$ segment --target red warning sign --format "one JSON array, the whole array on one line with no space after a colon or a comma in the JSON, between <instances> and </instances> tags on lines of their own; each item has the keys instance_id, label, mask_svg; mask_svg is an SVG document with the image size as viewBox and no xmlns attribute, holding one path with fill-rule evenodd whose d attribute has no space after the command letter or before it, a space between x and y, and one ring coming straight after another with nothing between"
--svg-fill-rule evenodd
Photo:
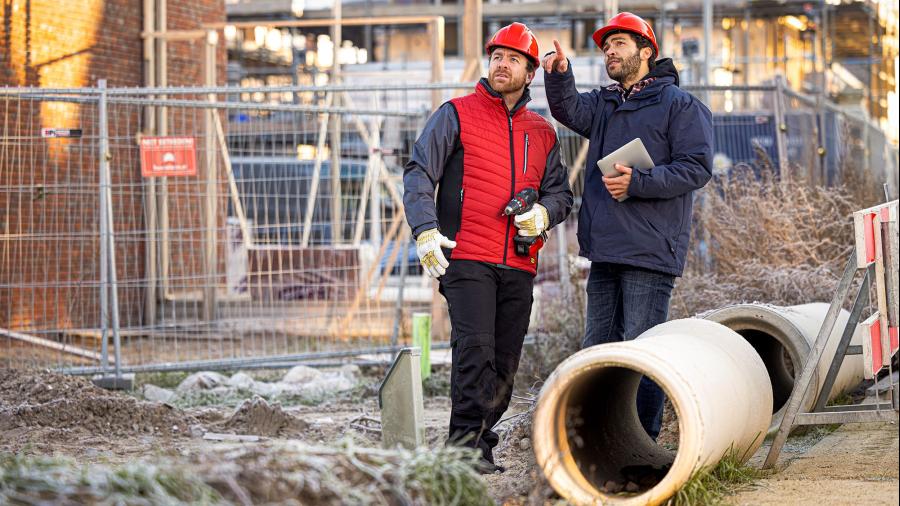
<instances>
[{"instance_id":1,"label":"red warning sign","mask_svg":"<svg viewBox=\"0 0 900 506\"><path fill-rule=\"evenodd\" d=\"M195 139L191 137L143 137L140 142L141 162L141 172L144 177L196 176L196 158Z\"/></svg>"}]
</instances>

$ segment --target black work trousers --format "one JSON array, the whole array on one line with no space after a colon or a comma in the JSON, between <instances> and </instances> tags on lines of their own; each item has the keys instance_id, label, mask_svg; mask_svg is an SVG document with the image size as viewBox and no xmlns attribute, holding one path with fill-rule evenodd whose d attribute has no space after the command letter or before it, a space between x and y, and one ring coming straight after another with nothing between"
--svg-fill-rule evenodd
<instances>
[{"instance_id":1,"label":"black work trousers","mask_svg":"<svg viewBox=\"0 0 900 506\"><path fill-rule=\"evenodd\" d=\"M534 276L527 272L475 261L451 260L446 273L440 280L440 290L448 303L452 330L451 413L449 428L449 442L479 448L485 459L493 464L492 450L499 442L499 436L491 430L509 406L515 376L532 309Z\"/></svg>"}]
</instances>

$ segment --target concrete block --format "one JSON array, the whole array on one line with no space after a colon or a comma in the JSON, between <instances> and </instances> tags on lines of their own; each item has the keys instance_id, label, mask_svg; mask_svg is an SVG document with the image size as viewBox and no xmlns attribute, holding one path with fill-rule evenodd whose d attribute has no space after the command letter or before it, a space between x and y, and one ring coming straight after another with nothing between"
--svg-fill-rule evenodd
<instances>
[{"instance_id":1,"label":"concrete block","mask_svg":"<svg viewBox=\"0 0 900 506\"><path fill-rule=\"evenodd\" d=\"M117 377L113 374L103 375L96 375L91 378L92 382L97 386L109 390L132 390L134 386L134 380L135 376L132 372L131 374L123 374Z\"/></svg>"},{"instance_id":2,"label":"concrete block","mask_svg":"<svg viewBox=\"0 0 900 506\"><path fill-rule=\"evenodd\" d=\"M424 408L420 360L421 352L419 348L406 348L401 350L388 372L379 389L379 404L381 409L382 443L385 448L393 448L399 445L410 449L424 445Z\"/></svg>"}]
</instances>

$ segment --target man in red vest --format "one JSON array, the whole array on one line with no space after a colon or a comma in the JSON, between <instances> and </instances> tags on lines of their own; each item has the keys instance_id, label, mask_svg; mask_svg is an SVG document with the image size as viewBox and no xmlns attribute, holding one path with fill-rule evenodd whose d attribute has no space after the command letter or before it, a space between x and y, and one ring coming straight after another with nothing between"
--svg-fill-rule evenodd
<instances>
[{"instance_id":1,"label":"man in red vest","mask_svg":"<svg viewBox=\"0 0 900 506\"><path fill-rule=\"evenodd\" d=\"M490 59L489 76L480 80L474 93L448 101L430 117L413 150L404 175L404 201L407 220L417 240L417 252L425 273L440 280L440 290L448 302L452 331L452 349L450 441L478 448L482 453L482 472L503 471L494 464L492 449L498 442L498 435L491 430L509 405L514 378L531 313L533 282L539 260L535 247L523 255L515 253L515 236L536 237L565 220L574 202L566 170L560 159L558 139L553 128L543 117L525 108L530 96L528 88L540 63L537 41L531 31L519 22L500 29L485 46ZM501 212L514 195L526 188L537 190L539 199L529 211L517 216L506 216Z\"/></svg>"}]
</instances>

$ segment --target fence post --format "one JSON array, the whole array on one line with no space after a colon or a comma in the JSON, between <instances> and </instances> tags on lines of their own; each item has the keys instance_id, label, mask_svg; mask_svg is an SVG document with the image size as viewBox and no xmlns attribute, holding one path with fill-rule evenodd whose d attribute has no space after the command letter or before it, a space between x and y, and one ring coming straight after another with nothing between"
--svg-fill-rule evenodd
<instances>
[{"instance_id":1,"label":"fence post","mask_svg":"<svg viewBox=\"0 0 900 506\"><path fill-rule=\"evenodd\" d=\"M108 311L101 310L104 315L102 323L103 355L104 367L108 367L107 322L107 316L112 327L114 343L115 367L115 377L117 381L121 376L121 346L119 325L116 261L115 250L110 167L111 154L109 150L107 80L99 80L100 93L98 110L99 116L99 126L100 188L101 192L100 199L101 208L100 212L101 228L101 264L105 258L106 273L101 265L101 279L106 278L106 282L101 292L101 306L105 305L104 296L108 293Z\"/></svg>"},{"instance_id":2,"label":"fence post","mask_svg":"<svg viewBox=\"0 0 900 506\"><path fill-rule=\"evenodd\" d=\"M205 160L205 197L203 206L204 214L204 263L203 314L204 321L210 324L216 319L217 261L217 160L216 151L215 116L218 112L214 109L208 108L204 116ZM216 85L216 58L217 32L209 31L205 40L205 49L204 68L206 85L211 87ZM209 102L215 102L216 94L209 93L208 98Z\"/></svg>"},{"instance_id":3,"label":"fence post","mask_svg":"<svg viewBox=\"0 0 900 506\"><path fill-rule=\"evenodd\" d=\"M343 240L342 191L341 170L342 166L341 144L342 114L333 114L331 118L331 164L330 168L331 200L331 241L333 245L341 244ZM342 43L342 30L341 19L342 15L341 2L337 1L333 5L333 15L335 22L331 29L331 34L333 46L333 54L331 84L338 86L341 82L341 68L339 56ZM333 98L333 105L339 108L342 104L342 94L335 92Z\"/></svg>"},{"instance_id":4,"label":"fence post","mask_svg":"<svg viewBox=\"0 0 900 506\"><path fill-rule=\"evenodd\" d=\"M825 91L823 90L816 96L816 115L818 119L816 123L817 129L816 136L818 145L816 151L818 164L818 179L817 183L825 187L828 183L827 177L826 156L827 152L826 143L826 116L824 104L825 99L824 95Z\"/></svg>"},{"instance_id":5,"label":"fence post","mask_svg":"<svg viewBox=\"0 0 900 506\"><path fill-rule=\"evenodd\" d=\"M786 146L786 138L787 128L785 116L784 91L784 82L782 76L778 75L775 79L776 86L774 104L776 127L776 146L779 160L778 163L779 174L782 179L786 180L792 176L789 173Z\"/></svg>"},{"instance_id":6,"label":"fence post","mask_svg":"<svg viewBox=\"0 0 900 506\"><path fill-rule=\"evenodd\" d=\"M156 324L157 296L157 203L157 190L155 178L143 178L145 219L147 224L147 239L145 247L145 267L147 283L144 292L144 311L143 326L153 328ZM144 65L145 85L152 88L156 86L156 72L155 49L157 42L155 37L144 37ZM144 113L145 125L142 134L154 135L156 130L156 111L154 106L147 106ZM143 23L144 32L154 32L156 24L155 16L145 16ZM153 12L153 0L144 0L145 12Z\"/></svg>"},{"instance_id":7,"label":"fence post","mask_svg":"<svg viewBox=\"0 0 900 506\"><path fill-rule=\"evenodd\" d=\"M108 270L109 266L108 259L109 243L108 238L109 234L107 216L107 186L105 166L108 143L107 105L106 80L99 80L98 85L100 92L98 100L99 142L98 156L99 160L98 170L99 182L99 205L100 261L99 265L100 273L100 318L101 340L101 366L105 375L108 371L108 324L109 310L108 291L109 287Z\"/></svg>"}]
</instances>

